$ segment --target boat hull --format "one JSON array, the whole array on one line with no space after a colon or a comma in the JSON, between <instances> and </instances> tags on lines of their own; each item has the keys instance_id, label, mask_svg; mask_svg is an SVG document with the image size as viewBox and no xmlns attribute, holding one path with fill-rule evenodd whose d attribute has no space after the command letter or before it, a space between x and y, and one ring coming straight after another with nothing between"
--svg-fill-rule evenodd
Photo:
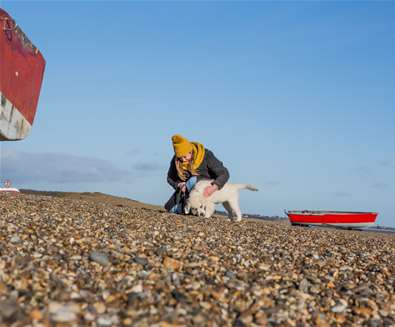
<instances>
[{"instance_id":1,"label":"boat hull","mask_svg":"<svg viewBox=\"0 0 395 327\"><path fill-rule=\"evenodd\" d=\"M0 9L0 117L0 140L20 140L26 137L29 133L33 124L37 108L45 67L45 60L40 52L30 41L14 21L4 10Z\"/></svg>"},{"instance_id":2,"label":"boat hull","mask_svg":"<svg viewBox=\"0 0 395 327\"><path fill-rule=\"evenodd\" d=\"M362 228L374 226L378 214L374 212L352 212L330 211L289 211L285 213L287 214L292 225L298 225L328 226L340 227L345 228Z\"/></svg>"}]
</instances>

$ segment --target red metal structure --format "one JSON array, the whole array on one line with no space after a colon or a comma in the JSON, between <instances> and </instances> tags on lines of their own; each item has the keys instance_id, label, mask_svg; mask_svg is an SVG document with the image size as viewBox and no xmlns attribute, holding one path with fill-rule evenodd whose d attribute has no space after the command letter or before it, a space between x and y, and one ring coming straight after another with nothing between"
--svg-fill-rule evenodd
<instances>
[{"instance_id":1,"label":"red metal structure","mask_svg":"<svg viewBox=\"0 0 395 327\"><path fill-rule=\"evenodd\" d=\"M25 138L28 134L33 124L36 111L42 83L45 65L45 60L40 52L27 37L7 12L0 8L0 95L1 99L0 106L0 141L20 140Z\"/></svg>"},{"instance_id":2,"label":"red metal structure","mask_svg":"<svg viewBox=\"0 0 395 327\"><path fill-rule=\"evenodd\" d=\"M368 227L373 226L376 220L378 213L372 212L354 212L332 211L313 211L305 210L303 211L286 211L286 215L287 214L292 225L327 225L346 228L355 228Z\"/></svg>"}]
</instances>

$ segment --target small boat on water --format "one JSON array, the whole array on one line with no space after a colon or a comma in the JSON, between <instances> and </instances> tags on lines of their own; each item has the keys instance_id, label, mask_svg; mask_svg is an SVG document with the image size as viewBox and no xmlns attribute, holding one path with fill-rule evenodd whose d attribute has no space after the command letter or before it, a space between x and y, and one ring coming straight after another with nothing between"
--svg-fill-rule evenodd
<instances>
[{"instance_id":1,"label":"small boat on water","mask_svg":"<svg viewBox=\"0 0 395 327\"><path fill-rule=\"evenodd\" d=\"M285 211L292 225L309 226L311 225L316 226L329 226L345 228L361 228L370 227L374 226L378 213L374 212L357 212L335 211L322 211L318 210L316 211L306 210L298 211L295 210L291 211Z\"/></svg>"},{"instance_id":2,"label":"small boat on water","mask_svg":"<svg viewBox=\"0 0 395 327\"><path fill-rule=\"evenodd\" d=\"M0 8L0 141L11 141L24 139L29 133L33 124L39 98L45 67L45 61L40 51L32 43L21 29L7 12Z\"/></svg>"}]
</instances>

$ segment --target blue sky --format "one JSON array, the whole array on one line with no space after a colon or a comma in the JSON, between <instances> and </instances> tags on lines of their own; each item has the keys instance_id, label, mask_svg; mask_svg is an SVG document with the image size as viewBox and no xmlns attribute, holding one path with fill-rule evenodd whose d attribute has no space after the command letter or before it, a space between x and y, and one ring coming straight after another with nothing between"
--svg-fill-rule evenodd
<instances>
[{"instance_id":1,"label":"blue sky","mask_svg":"<svg viewBox=\"0 0 395 327\"><path fill-rule=\"evenodd\" d=\"M394 188L395 182L395 20L395 2L259 2L28 2L0 0L0 6L9 12L43 54L47 62L38 111L31 134L22 142L2 143L4 177L13 179L15 187L51 190L96 191L124 196L149 203L164 204L172 190L166 183L166 175L172 152L170 137L177 132L204 144L222 160L231 173L231 181L254 183L261 191L257 193L244 192L240 197L243 212L280 216L284 209L309 209L379 211L379 225L395 226Z\"/></svg>"}]
</instances>

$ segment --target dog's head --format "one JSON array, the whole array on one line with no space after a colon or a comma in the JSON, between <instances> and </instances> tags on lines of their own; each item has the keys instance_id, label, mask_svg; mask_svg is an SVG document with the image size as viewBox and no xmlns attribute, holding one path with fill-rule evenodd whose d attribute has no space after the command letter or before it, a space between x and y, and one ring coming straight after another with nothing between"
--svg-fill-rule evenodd
<instances>
[{"instance_id":1,"label":"dog's head","mask_svg":"<svg viewBox=\"0 0 395 327\"><path fill-rule=\"evenodd\" d=\"M201 217L204 217L206 213L206 205L204 199L199 196L196 195L198 194L192 194L191 192L191 194L186 201L186 203L184 207L184 213L186 214L190 214Z\"/></svg>"}]
</instances>

